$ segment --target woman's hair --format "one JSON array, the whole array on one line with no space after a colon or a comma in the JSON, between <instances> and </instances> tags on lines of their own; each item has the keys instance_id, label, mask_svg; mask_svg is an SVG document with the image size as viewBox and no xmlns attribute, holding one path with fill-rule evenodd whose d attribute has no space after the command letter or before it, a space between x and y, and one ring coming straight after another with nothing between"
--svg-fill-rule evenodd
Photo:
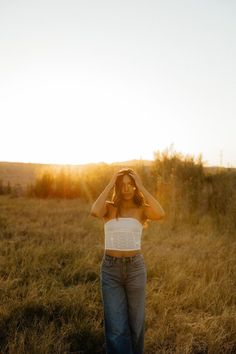
<instances>
[{"instance_id":1,"label":"woman's hair","mask_svg":"<svg viewBox=\"0 0 236 354\"><path fill-rule=\"evenodd\" d=\"M144 197L143 195L138 189L133 178L129 173L134 171L133 170L129 168L125 168L118 171L123 174L119 176L116 179L114 191L112 197L112 202L115 208L116 207L117 207L116 216L117 219L120 215L121 208L122 198L121 188L124 175L128 175L130 177L133 184L135 188L134 192L133 201L137 206L138 207L145 205Z\"/></svg>"}]
</instances>

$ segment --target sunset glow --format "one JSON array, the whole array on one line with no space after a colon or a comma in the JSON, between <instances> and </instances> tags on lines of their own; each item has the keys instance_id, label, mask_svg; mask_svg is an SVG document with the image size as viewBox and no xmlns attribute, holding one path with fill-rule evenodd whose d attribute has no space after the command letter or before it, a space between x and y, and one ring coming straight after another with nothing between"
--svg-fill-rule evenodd
<instances>
[{"instance_id":1,"label":"sunset glow","mask_svg":"<svg viewBox=\"0 0 236 354\"><path fill-rule=\"evenodd\" d=\"M184 7L171 0L171 7L165 2L149 2L133 6L134 2L120 2L120 5L104 1L100 2L65 2L47 1L37 2L24 0L19 3L1 5L0 22L1 65L0 70L0 112L1 122L0 161L8 161L75 164L94 162L110 162L134 159L153 159L155 150L162 151L173 144L176 151L186 154L197 156L201 153L205 162L210 165L236 166L235 121L236 107L234 95L236 80L235 62L236 58L235 34L236 28L233 14L236 9L234 3L216 2L212 3L196 2L190 7L183 1Z\"/></svg>"}]
</instances>

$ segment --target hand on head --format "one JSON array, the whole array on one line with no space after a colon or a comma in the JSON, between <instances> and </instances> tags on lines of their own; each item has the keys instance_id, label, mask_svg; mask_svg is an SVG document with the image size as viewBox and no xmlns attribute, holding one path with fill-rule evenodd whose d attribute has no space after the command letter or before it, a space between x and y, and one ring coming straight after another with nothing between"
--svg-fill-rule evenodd
<instances>
[{"instance_id":1,"label":"hand on head","mask_svg":"<svg viewBox=\"0 0 236 354\"><path fill-rule=\"evenodd\" d=\"M124 176L126 174L130 176L134 181L137 187L137 188L141 187L142 183L140 178L135 171L131 168L123 168L116 172L112 178L110 183L112 187L114 187L118 178L121 176Z\"/></svg>"},{"instance_id":2,"label":"hand on head","mask_svg":"<svg viewBox=\"0 0 236 354\"><path fill-rule=\"evenodd\" d=\"M131 168L123 168L119 170L118 173L127 174L134 173L134 170Z\"/></svg>"}]
</instances>

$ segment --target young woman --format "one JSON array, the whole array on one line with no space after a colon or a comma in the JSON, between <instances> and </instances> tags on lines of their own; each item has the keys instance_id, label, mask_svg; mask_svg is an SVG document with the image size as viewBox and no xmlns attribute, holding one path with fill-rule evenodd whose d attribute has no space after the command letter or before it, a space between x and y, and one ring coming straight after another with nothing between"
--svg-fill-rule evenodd
<instances>
[{"instance_id":1,"label":"young woman","mask_svg":"<svg viewBox=\"0 0 236 354\"><path fill-rule=\"evenodd\" d=\"M164 217L165 214L163 209L159 203L144 187L139 176L131 169L122 169L114 175L109 183L92 206L91 211L92 215L100 218L104 220L105 242L105 251L101 266L101 293L103 302L106 348L107 354L142 354L144 350L145 297L146 277L146 268L141 250L141 236L144 223L148 220L158 220ZM113 196L111 201L107 200L109 193L114 188Z\"/></svg>"}]
</instances>

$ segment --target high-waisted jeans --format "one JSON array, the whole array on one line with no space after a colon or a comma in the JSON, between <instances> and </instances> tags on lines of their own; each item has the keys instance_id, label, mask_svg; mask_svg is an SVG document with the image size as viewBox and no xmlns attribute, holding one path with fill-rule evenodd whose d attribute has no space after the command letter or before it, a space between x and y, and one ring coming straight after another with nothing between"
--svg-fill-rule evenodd
<instances>
[{"instance_id":1,"label":"high-waisted jeans","mask_svg":"<svg viewBox=\"0 0 236 354\"><path fill-rule=\"evenodd\" d=\"M107 354L143 354L144 350L145 311L145 292L147 276L146 268L142 254L139 254L132 257L113 257L106 255L103 256L101 267L101 292L103 304L104 316L104 323L106 346L106 350Z\"/></svg>"}]
</instances>

